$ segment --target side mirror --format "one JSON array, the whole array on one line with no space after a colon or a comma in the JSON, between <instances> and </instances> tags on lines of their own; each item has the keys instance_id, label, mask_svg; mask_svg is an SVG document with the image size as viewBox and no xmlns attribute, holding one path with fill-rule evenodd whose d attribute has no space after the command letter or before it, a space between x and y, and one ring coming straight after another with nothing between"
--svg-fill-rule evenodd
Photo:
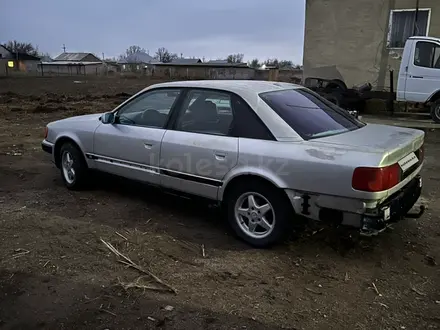
<instances>
[{"instance_id":1,"label":"side mirror","mask_svg":"<svg viewBox=\"0 0 440 330\"><path fill-rule=\"evenodd\" d=\"M104 124L113 124L115 120L115 116L113 112L106 112L108 113L104 113L101 117L101 122Z\"/></svg>"}]
</instances>

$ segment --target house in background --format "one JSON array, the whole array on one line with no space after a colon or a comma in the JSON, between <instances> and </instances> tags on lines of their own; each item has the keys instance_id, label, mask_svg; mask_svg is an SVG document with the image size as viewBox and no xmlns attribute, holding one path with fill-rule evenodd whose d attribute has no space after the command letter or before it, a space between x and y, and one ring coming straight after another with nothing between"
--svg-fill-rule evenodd
<instances>
[{"instance_id":1,"label":"house in background","mask_svg":"<svg viewBox=\"0 0 440 330\"><path fill-rule=\"evenodd\" d=\"M229 62L225 59L219 59L215 60L210 60L207 62L205 63L214 64L226 64Z\"/></svg>"},{"instance_id":2,"label":"house in background","mask_svg":"<svg viewBox=\"0 0 440 330\"><path fill-rule=\"evenodd\" d=\"M369 81L375 90L386 90L390 88L389 75L389 69L393 70L394 82L397 82L399 68L404 45L409 36L414 35L440 37L440 0L434 0L318 0L306 0L306 8L304 46L304 69L303 78L314 77L329 79L336 78L342 78L349 87L359 85ZM419 6L416 14L417 2Z\"/></svg>"},{"instance_id":3,"label":"house in background","mask_svg":"<svg viewBox=\"0 0 440 330\"><path fill-rule=\"evenodd\" d=\"M41 62L52 62L53 60L49 55L45 55L40 58Z\"/></svg>"},{"instance_id":4,"label":"house in background","mask_svg":"<svg viewBox=\"0 0 440 330\"><path fill-rule=\"evenodd\" d=\"M200 63L202 63L201 59L197 58L176 58L171 61L171 63L181 65L192 65Z\"/></svg>"},{"instance_id":5,"label":"house in background","mask_svg":"<svg viewBox=\"0 0 440 330\"><path fill-rule=\"evenodd\" d=\"M106 60L102 63L106 66L107 70L106 69L107 73L111 74L122 71L121 70L121 66L118 63L117 61L112 61Z\"/></svg>"},{"instance_id":6,"label":"house in background","mask_svg":"<svg viewBox=\"0 0 440 330\"><path fill-rule=\"evenodd\" d=\"M103 62L103 61L93 54L91 53L70 53L64 52L56 57L53 61L43 61L40 65L40 69L43 75L46 73L50 74L67 75L96 75L104 73L107 67Z\"/></svg>"},{"instance_id":7,"label":"house in background","mask_svg":"<svg viewBox=\"0 0 440 330\"><path fill-rule=\"evenodd\" d=\"M102 62L102 60L93 54L91 53L73 53L65 52L61 54L54 58L54 61L79 62Z\"/></svg>"},{"instance_id":8,"label":"house in background","mask_svg":"<svg viewBox=\"0 0 440 330\"><path fill-rule=\"evenodd\" d=\"M2 72L8 70L12 70L24 72L37 72L40 61L39 57L19 52L13 52L8 49L4 46L0 44L0 64L2 67Z\"/></svg>"},{"instance_id":9,"label":"house in background","mask_svg":"<svg viewBox=\"0 0 440 330\"><path fill-rule=\"evenodd\" d=\"M158 61L148 54L143 52L138 52L125 57L117 62L121 67L121 72L144 72L150 68L148 67L155 63L158 63Z\"/></svg>"},{"instance_id":10,"label":"house in background","mask_svg":"<svg viewBox=\"0 0 440 330\"><path fill-rule=\"evenodd\" d=\"M220 64L204 63L197 59L183 59L184 60L191 60L189 61L180 61L181 59L176 60L168 63L156 63L154 76L172 79L253 79L255 75L255 70L248 67L247 63L228 63Z\"/></svg>"}]
</instances>

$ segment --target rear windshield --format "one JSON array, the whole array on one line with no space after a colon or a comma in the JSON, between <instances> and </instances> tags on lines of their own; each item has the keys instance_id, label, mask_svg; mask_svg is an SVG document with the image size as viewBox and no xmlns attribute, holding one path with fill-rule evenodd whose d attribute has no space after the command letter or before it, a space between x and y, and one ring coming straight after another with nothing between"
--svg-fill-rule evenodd
<instances>
[{"instance_id":1,"label":"rear windshield","mask_svg":"<svg viewBox=\"0 0 440 330\"><path fill-rule=\"evenodd\" d=\"M259 94L262 99L290 126L304 139L308 140L310 139L334 135L357 129L366 125L358 120L343 109L330 102L314 92L303 88L298 89L292 89L267 92Z\"/></svg>"}]
</instances>

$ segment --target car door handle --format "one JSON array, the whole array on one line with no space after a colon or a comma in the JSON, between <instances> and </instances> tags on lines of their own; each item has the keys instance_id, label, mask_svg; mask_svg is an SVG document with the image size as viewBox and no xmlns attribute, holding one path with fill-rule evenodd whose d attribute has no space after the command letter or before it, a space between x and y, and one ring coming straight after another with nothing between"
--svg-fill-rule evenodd
<instances>
[{"instance_id":1,"label":"car door handle","mask_svg":"<svg viewBox=\"0 0 440 330\"><path fill-rule=\"evenodd\" d=\"M151 149L153 147L153 143L144 143L144 147L147 149Z\"/></svg>"},{"instance_id":2,"label":"car door handle","mask_svg":"<svg viewBox=\"0 0 440 330\"><path fill-rule=\"evenodd\" d=\"M226 158L226 154L222 153L215 152L214 154L216 159L219 160L225 160Z\"/></svg>"},{"instance_id":3,"label":"car door handle","mask_svg":"<svg viewBox=\"0 0 440 330\"><path fill-rule=\"evenodd\" d=\"M412 76L412 78L421 79L423 79L423 76Z\"/></svg>"}]
</instances>

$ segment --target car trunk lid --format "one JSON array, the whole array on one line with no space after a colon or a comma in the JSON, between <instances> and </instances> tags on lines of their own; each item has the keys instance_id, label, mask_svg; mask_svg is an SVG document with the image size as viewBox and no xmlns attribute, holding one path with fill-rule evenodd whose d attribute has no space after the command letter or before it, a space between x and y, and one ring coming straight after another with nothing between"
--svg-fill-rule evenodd
<instances>
[{"instance_id":1,"label":"car trunk lid","mask_svg":"<svg viewBox=\"0 0 440 330\"><path fill-rule=\"evenodd\" d=\"M344 133L334 135L315 139L316 141L337 145L373 149L384 154L381 161L377 166L384 166L399 163L405 172L407 168L411 167L422 157L420 149L423 145L425 132L419 130L392 126L375 124L368 124L363 127L355 130ZM414 155L418 158L414 159Z\"/></svg>"}]
</instances>

